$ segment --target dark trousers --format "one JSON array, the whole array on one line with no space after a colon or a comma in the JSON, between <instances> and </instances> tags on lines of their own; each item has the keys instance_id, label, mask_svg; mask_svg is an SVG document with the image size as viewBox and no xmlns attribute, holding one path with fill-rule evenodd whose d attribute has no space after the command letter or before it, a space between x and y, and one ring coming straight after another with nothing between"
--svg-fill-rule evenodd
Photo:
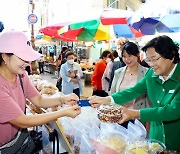
<instances>
[{"instance_id":1,"label":"dark trousers","mask_svg":"<svg viewBox=\"0 0 180 154\"><path fill-rule=\"evenodd\" d=\"M76 89L74 89L73 92L74 93L80 98L80 89L78 88Z\"/></svg>"},{"instance_id":2,"label":"dark trousers","mask_svg":"<svg viewBox=\"0 0 180 154\"><path fill-rule=\"evenodd\" d=\"M56 86L59 90L61 93L62 87L62 79L61 77L59 81L57 81Z\"/></svg>"},{"instance_id":3,"label":"dark trousers","mask_svg":"<svg viewBox=\"0 0 180 154\"><path fill-rule=\"evenodd\" d=\"M44 62L38 62L40 74L43 73L44 73Z\"/></svg>"}]
</instances>

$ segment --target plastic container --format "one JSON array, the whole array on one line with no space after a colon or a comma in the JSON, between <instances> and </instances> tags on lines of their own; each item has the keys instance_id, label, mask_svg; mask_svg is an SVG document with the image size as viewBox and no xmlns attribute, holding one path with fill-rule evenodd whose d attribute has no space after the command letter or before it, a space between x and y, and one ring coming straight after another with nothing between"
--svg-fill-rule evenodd
<instances>
[{"instance_id":1,"label":"plastic container","mask_svg":"<svg viewBox=\"0 0 180 154\"><path fill-rule=\"evenodd\" d=\"M127 146L126 153L130 154L134 154L139 153L149 154L149 145L147 140L146 139L143 139L139 140L135 140L129 141Z\"/></svg>"},{"instance_id":2,"label":"plastic container","mask_svg":"<svg viewBox=\"0 0 180 154\"><path fill-rule=\"evenodd\" d=\"M113 104L115 105L110 104L112 105L107 105L101 104L103 105L100 105L97 109L98 118L103 122L118 123L121 119L122 116L121 111L119 108L120 106Z\"/></svg>"},{"instance_id":3,"label":"plastic container","mask_svg":"<svg viewBox=\"0 0 180 154\"><path fill-rule=\"evenodd\" d=\"M111 148L112 149L113 149L119 153L124 154L125 154L127 143L126 141L122 135L117 133L108 133L100 135L97 139L97 141Z\"/></svg>"},{"instance_id":4,"label":"plastic container","mask_svg":"<svg viewBox=\"0 0 180 154\"><path fill-rule=\"evenodd\" d=\"M151 139L147 142L149 142L149 148L150 154L157 154L155 153L161 152L166 149L166 148L165 144L159 141L154 139Z\"/></svg>"}]
</instances>

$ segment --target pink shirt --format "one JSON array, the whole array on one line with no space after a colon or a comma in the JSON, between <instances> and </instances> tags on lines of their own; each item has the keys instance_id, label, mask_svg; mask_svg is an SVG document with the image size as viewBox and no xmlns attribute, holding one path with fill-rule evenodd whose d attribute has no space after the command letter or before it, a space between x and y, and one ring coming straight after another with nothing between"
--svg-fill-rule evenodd
<instances>
[{"instance_id":1,"label":"pink shirt","mask_svg":"<svg viewBox=\"0 0 180 154\"><path fill-rule=\"evenodd\" d=\"M17 78L15 85L9 82L3 77L0 74L0 146L8 142L14 137L17 132L19 128L18 128L15 126L10 124L9 121L10 121L17 118L23 114L25 109L25 98L32 98L38 95L38 92L33 85L26 74L22 75L23 86L24 88L24 94L23 92L20 83L18 75Z\"/></svg>"},{"instance_id":2,"label":"pink shirt","mask_svg":"<svg viewBox=\"0 0 180 154\"><path fill-rule=\"evenodd\" d=\"M125 73L124 77L121 84L119 88L119 91L121 91L121 90L129 88L133 86L137 83L137 74L133 75L132 75ZM125 107L131 109L133 109L134 104L133 106L133 104L134 100L131 101L124 104L122 105Z\"/></svg>"}]
</instances>

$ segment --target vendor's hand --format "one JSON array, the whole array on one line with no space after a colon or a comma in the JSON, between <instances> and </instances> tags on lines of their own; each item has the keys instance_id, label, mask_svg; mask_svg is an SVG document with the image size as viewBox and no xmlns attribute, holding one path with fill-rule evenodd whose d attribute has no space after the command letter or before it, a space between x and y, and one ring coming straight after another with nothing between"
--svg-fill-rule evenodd
<instances>
[{"instance_id":1,"label":"vendor's hand","mask_svg":"<svg viewBox=\"0 0 180 154\"><path fill-rule=\"evenodd\" d=\"M77 105L73 105L75 106L72 106L65 108L61 110L63 113L63 115L69 117L74 118L80 114L81 112L81 107Z\"/></svg>"},{"instance_id":2,"label":"vendor's hand","mask_svg":"<svg viewBox=\"0 0 180 154\"><path fill-rule=\"evenodd\" d=\"M128 109L128 108L121 106L120 109L122 113L122 119L118 122L121 124L132 119L135 119L140 117L139 110Z\"/></svg>"},{"instance_id":3,"label":"vendor's hand","mask_svg":"<svg viewBox=\"0 0 180 154\"><path fill-rule=\"evenodd\" d=\"M110 97L105 97L95 96L95 95L88 98L89 99L89 103L90 103L92 107L97 107L102 104L107 104L111 102L111 101Z\"/></svg>"},{"instance_id":4,"label":"vendor's hand","mask_svg":"<svg viewBox=\"0 0 180 154\"><path fill-rule=\"evenodd\" d=\"M79 98L76 94L72 93L72 94L65 95L60 97L60 100L62 104L65 103L63 104L72 105L76 105L79 100Z\"/></svg>"}]
</instances>

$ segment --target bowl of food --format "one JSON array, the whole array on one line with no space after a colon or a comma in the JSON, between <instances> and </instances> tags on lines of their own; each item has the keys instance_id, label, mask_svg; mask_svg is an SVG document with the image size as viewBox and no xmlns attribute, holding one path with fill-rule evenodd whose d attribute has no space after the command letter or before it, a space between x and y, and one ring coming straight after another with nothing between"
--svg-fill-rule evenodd
<instances>
[{"instance_id":1,"label":"bowl of food","mask_svg":"<svg viewBox=\"0 0 180 154\"><path fill-rule=\"evenodd\" d=\"M98 118L103 122L117 123L121 120L122 114L120 108L121 107L115 104L111 104L107 105L101 104L103 105L100 105L97 109Z\"/></svg>"},{"instance_id":2,"label":"bowl of food","mask_svg":"<svg viewBox=\"0 0 180 154\"><path fill-rule=\"evenodd\" d=\"M149 150L151 154L156 154L160 152L161 152L166 149L166 148L165 144L157 140L153 139L149 139L148 143L149 141Z\"/></svg>"},{"instance_id":3,"label":"bowl of food","mask_svg":"<svg viewBox=\"0 0 180 154\"><path fill-rule=\"evenodd\" d=\"M148 141L146 139L143 139L139 140L133 140L128 142L127 147L127 153L130 154L137 154L138 153L149 154L149 148Z\"/></svg>"},{"instance_id":4,"label":"bowl of food","mask_svg":"<svg viewBox=\"0 0 180 154\"><path fill-rule=\"evenodd\" d=\"M126 141L122 135L118 133L107 133L105 134L101 134L97 139L97 141L116 151L121 154L124 154L126 150L126 145L127 145Z\"/></svg>"}]
</instances>

